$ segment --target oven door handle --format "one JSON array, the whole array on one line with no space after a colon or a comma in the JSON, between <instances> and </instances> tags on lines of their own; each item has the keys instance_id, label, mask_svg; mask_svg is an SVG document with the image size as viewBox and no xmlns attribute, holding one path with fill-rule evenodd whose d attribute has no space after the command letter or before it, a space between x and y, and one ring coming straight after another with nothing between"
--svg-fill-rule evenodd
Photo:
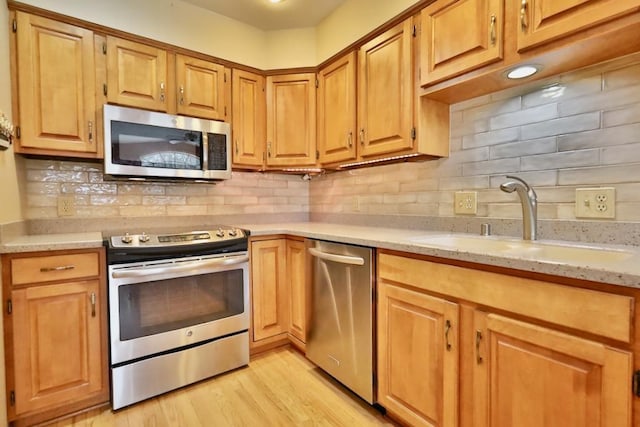
<instances>
[{"instance_id":1,"label":"oven door handle","mask_svg":"<svg viewBox=\"0 0 640 427\"><path fill-rule=\"evenodd\" d=\"M119 270L112 271L111 278L131 278L144 277L156 275L160 275L170 273L177 273L198 270L205 268L229 266L244 263L249 261L248 255L242 255L244 256L219 258L205 260L201 260L176 264L159 267L155 266L151 267L142 267L133 269Z\"/></svg>"}]
</instances>

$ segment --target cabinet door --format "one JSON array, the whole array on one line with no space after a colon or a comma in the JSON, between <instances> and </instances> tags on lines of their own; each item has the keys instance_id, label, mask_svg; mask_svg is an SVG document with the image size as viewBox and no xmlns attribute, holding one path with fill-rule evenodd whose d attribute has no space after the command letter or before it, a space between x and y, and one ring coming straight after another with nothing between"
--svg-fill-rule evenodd
<instances>
[{"instance_id":1,"label":"cabinet door","mask_svg":"<svg viewBox=\"0 0 640 427\"><path fill-rule=\"evenodd\" d=\"M92 32L81 28L17 11L16 15L17 31L17 80L19 112L21 134L16 151L25 153L62 155L66 151L70 155L91 153L82 157L97 157L96 116L96 107L95 58Z\"/></svg>"},{"instance_id":2,"label":"cabinet door","mask_svg":"<svg viewBox=\"0 0 640 427\"><path fill-rule=\"evenodd\" d=\"M458 329L459 309L457 304L421 293L406 289L381 281L378 292L378 403L410 425L415 426L457 426L458 408Z\"/></svg>"},{"instance_id":3,"label":"cabinet door","mask_svg":"<svg viewBox=\"0 0 640 427\"><path fill-rule=\"evenodd\" d=\"M414 99L414 73L412 49L413 33L413 20L410 18L362 46L359 52L358 65L359 69L358 92L359 157L365 157L413 149Z\"/></svg>"},{"instance_id":4,"label":"cabinet door","mask_svg":"<svg viewBox=\"0 0 640 427\"><path fill-rule=\"evenodd\" d=\"M225 97L226 91L224 87L228 84L224 66L207 61L178 54L176 58L177 106L177 114L199 117L216 120L225 120L227 115L227 101Z\"/></svg>"},{"instance_id":5,"label":"cabinet door","mask_svg":"<svg viewBox=\"0 0 640 427\"><path fill-rule=\"evenodd\" d=\"M168 105L167 97L168 89L167 85L168 77L167 52L161 49L109 36L107 37L108 91L107 96L108 102L128 106L152 110L167 111Z\"/></svg>"},{"instance_id":6,"label":"cabinet door","mask_svg":"<svg viewBox=\"0 0 640 427\"><path fill-rule=\"evenodd\" d=\"M253 340L257 341L275 336L279 334L287 333L289 324L289 312L286 270L286 239L275 239L263 241L252 242L251 249L252 295L253 321Z\"/></svg>"},{"instance_id":7,"label":"cabinet door","mask_svg":"<svg viewBox=\"0 0 640 427\"><path fill-rule=\"evenodd\" d=\"M356 159L356 100L357 96L356 83L356 53L353 52L336 61L319 71L318 76L318 127L317 132L319 156L320 163L334 163Z\"/></svg>"},{"instance_id":8,"label":"cabinet door","mask_svg":"<svg viewBox=\"0 0 640 427\"><path fill-rule=\"evenodd\" d=\"M233 147L233 164L241 166L254 166L259 167L263 165L264 149L266 138L266 113L265 78L259 75L240 70L234 69L232 80L232 107Z\"/></svg>"},{"instance_id":9,"label":"cabinet door","mask_svg":"<svg viewBox=\"0 0 640 427\"><path fill-rule=\"evenodd\" d=\"M476 338L476 368L473 373L474 389L474 426L505 427L509 426L528 427L618 427L631 426L631 396L628 379L632 377L632 355L628 352L619 350L600 343L497 315L475 312Z\"/></svg>"},{"instance_id":10,"label":"cabinet door","mask_svg":"<svg viewBox=\"0 0 640 427\"><path fill-rule=\"evenodd\" d=\"M316 100L315 73L304 73L279 76L267 76L267 166L313 166L316 162Z\"/></svg>"},{"instance_id":11,"label":"cabinet door","mask_svg":"<svg viewBox=\"0 0 640 427\"><path fill-rule=\"evenodd\" d=\"M625 14L637 12L640 5L640 0L523 0L519 9L517 39L518 52L539 45L607 21Z\"/></svg>"},{"instance_id":12,"label":"cabinet door","mask_svg":"<svg viewBox=\"0 0 640 427\"><path fill-rule=\"evenodd\" d=\"M440 0L430 5L421 12L422 26L421 85L427 85L466 72L501 59L503 54L504 0Z\"/></svg>"},{"instance_id":13,"label":"cabinet door","mask_svg":"<svg viewBox=\"0 0 640 427\"><path fill-rule=\"evenodd\" d=\"M106 349L101 346L99 288L99 280L91 280L53 285L29 287L12 292L13 310L13 334L15 381L15 409L17 415L82 399L102 390L104 383L101 355Z\"/></svg>"},{"instance_id":14,"label":"cabinet door","mask_svg":"<svg viewBox=\"0 0 640 427\"><path fill-rule=\"evenodd\" d=\"M288 240L286 248L287 254L286 262L287 262L290 302L289 321L289 331L292 335L303 343L306 343L306 334L307 324L306 320L307 312L307 287L306 264L306 249L304 241Z\"/></svg>"}]
</instances>

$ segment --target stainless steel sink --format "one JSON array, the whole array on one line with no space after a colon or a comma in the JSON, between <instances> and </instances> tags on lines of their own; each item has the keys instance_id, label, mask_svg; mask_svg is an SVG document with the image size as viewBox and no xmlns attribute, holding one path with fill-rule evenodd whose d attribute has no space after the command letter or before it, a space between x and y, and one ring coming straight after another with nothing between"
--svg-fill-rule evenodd
<instances>
[{"instance_id":1,"label":"stainless steel sink","mask_svg":"<svg viewBox=\"0 0 640 427\"><path fill-rule=\"evenodd\" d=\"M515 239L477 236L460 234L439 234L419 236L408 239L413 244L458 251L519 258L561 263L602 264L621 262L633 256L633 252L622 249L603 248L580 244L569 244L547 241L527 241Z\"/></svg>"}]
</instances>

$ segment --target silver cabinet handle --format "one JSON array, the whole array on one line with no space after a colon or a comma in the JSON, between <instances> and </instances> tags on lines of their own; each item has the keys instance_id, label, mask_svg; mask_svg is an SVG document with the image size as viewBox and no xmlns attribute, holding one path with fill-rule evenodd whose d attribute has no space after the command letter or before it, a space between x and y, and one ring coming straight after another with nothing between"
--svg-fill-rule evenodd
<instances>
[{"instance_id":1,"label":"silver cabinet handle","mask_svg":"<svg viewBox=\"0 0 640 427\"><path fill-rule=\"evenodd\" d=\"M360 135L360 142L363 147L364 147L365 143L364 136L365 131L364 128L362 128L359 133Z\"/></svg>"},{"instance_id":2,"label":"silver cabinet handle","mask_svg":"<svg viewBox=\"0 0 640 427\"><path fill-rule=\"evenodd\" d=\"M323 252L317 249L313 248L308 248L309 252L311 255L320 259L343 264L356 265L364 265L365 261L362 257L341 255L334 254Z\"/></svg>"},{"instance_id":3,"label":"silver cabinet handle","mask_svg":"<svg viewBox=\"0 0 640 427\"><path fill-rule=\"evenodd\" d=\"M490 35L491 45L495 46L496 44L496 17L495 15L491 15L490 31Z\"/></svg>"},{"instance_id":4,"label":"silver cabinet handle","mask_svg":"<svg viewBox=\"0 0 640 427\"><path fill-rule=\"evenodd\" d=\"M96 295L95 293L91 293L90 297L91 305L91 316L94 317L96 316Z\"/></svg>"},{"instance_id":5,"label":"silver cabinet handle","mask_svg":"<svg viewBox=\"0 0 640 427\"><path fill-rule=\"evenodd\" d=\"M48 267L44 267L40 268L40 272L44 272L42 273L48 272L61 271L65 271L75 269L75 265L64 265L66 266Z\"/></svg>"},{"instance_id":6,"label":"silver cabinet handle","mask_svg":"<svg viewBox=\"0 0 640 427\"><path fill-rule=\"evenodd\" d=\"M93 142L93 123L94 122L90 121L88 123L88 136L89 142Z\"/></svg>"},{"instance_id":7,"label":"silver cabinet handle","mask_svg":"<svg viewBox=\"0 0 640 427\"><path fill-rule=\"evenodd\" d=\"M528 28L528 17L527 10L528 4L527 0L522 0L521 6L520 13L521 28L522 32L526 32Z\"/></svg>"},{"instance_id":8,"label":"silver cabinet handle","mask_svg":"<svg viewBox=\"0 0 640 427\"><path fill-rule=\"evenodd\" d=\"M349 132L348 137L348 146L350 149L353 145L353 132Z\"/></svg>"},{"instance_id":9,"label":"silver cabinet handle","mask_svg":"<svg viewBox=\"0 0 640 427\"><path fill-rule=\"evenodd\" d=\"M268 157L271 157L271 142L268 142L267 145L267 153Z\"/></svg>"},{"instance_id":10,"label":"silver cabinet handle","mask_svg":"<svg viewBox=\"0 0 640 427\"><path fill-rule=\"evenodd\" d=\"M181 85L179 89L180 97L179 102L182 106L184 103L184 87Z\"/></svg>"},{"instance_id":11,"label":"silver cabinet handle","mask_svg":"<svg viewBox=\"0 0 640 427\"><path fill-rule=\"evenodd\" d=\"M164 82L161 82L160 85L160 101L163 102L165 101L165 86Z\"/></svg>"},{"instance_id":12,"label":"silver cabinet handle","mask_svg":"<svg viewBox=\"0 0 640 427\"><path fill-rule=\"evenodd\" d=\"M169 264L162 266L157 266L133 268L128 268L125 270L114 270L111 275L112 278L131 278L144 277L161 274L192 271L203 268L227 266L248 262L249 258L247 254L243 256L235 257L218 258L209 260L201 260L190 262L184 262L179 265L173 265Z\"/></svg>"},{"instance_id":13,"label":"silver cabinet handle","mask_svg":"<svg viewBox=\"0 0 640 427\"><path fill-rule=\"evenodd\" d=\"M483 358L480 354L480 348L482 337L482 333L479 329L476 332L475 344L476 350L476 362L477 364L481 364L483 362Z\"/></svg>"}]
</instances>

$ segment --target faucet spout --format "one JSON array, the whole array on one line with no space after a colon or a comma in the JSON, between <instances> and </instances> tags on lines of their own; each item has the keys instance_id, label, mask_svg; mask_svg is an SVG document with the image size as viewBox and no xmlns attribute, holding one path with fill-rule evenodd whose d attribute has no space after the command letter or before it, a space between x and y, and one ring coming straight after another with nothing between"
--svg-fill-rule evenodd
<instances>
[{"instance_id":1,"label":"faucet spout","mask_svg":"<svg viewBox=\"0 0 640 427\"><path fill-rule=\"evenodd\" d=\"M523 179L513 176L507 176L508 181L500 185L500 189L505 192L510 193L515 191L518 195L522 206L523 218L523 240L537 240L537 196L534 190Z\"/></svg>"}]
</instances>

